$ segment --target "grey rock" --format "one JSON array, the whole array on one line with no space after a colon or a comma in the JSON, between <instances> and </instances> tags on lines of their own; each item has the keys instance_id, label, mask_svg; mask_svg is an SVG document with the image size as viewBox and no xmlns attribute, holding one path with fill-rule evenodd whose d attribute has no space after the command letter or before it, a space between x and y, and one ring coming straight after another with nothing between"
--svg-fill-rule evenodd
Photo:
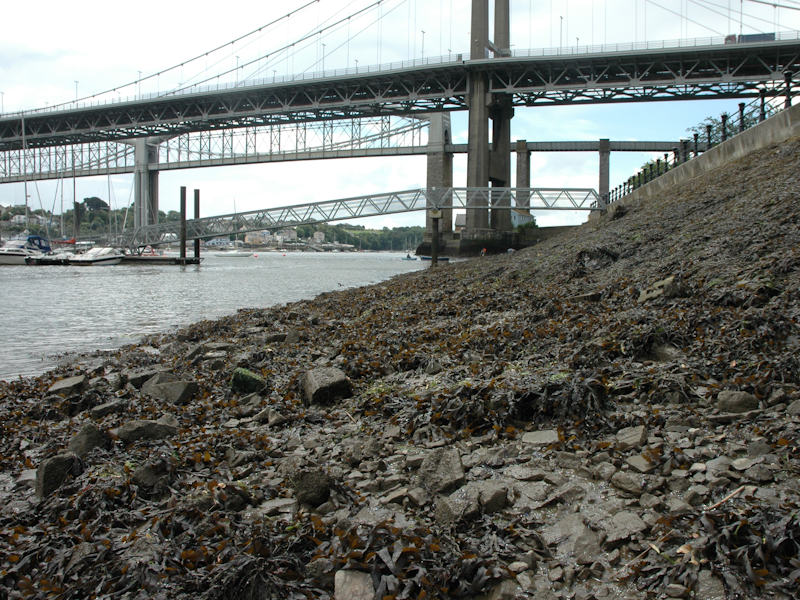
<instances>
[{"instance_id":1,"label":"grey rock","mask_svg":"<svg viewBox=\"0 0 800 600\"><path fill-rule=\"evenodd\" d=\"M612 478L618 471L618 470L612 463L608 462L604 462L599 464L593 469L592 474L595 478L604 481L609 482Z\"/></svg>"},{"instance_id":2,"label":"grey rock","mask_svg":"<svg viewBox=\"0 0 800 600\"><path fill-rule=\"evenodd\" d=\"M689 589L682 585L674 583L669 583L664 590L667 597L674 598L683 598L689 595Z\"/></svg>"},{"instance_id":3,"label":"grey rock","mask_svg":"<svg viewBox=\"0 0 800 600\"><path fill-rule=\"evenodd\" d=\"M796 416L800 415L800 398L791 403L786 409L786 413L791 416Z\"/></svg>"},{"instance_id":4,"label":"grey rock","mask_svg":"<svg viewBox=\"0 0 800 600\"><path fill-rule=\"evenodd\" d=\"M306 402L312 404L330 405L337 400L347 398L352 395L352 385L344 372L338 368L330 367L321 367L306 372L303 377L302 384Z\"/></svg>"},{"instance_id":5,"label":"grey rock","mask_svg":"<svg viewBox=\"0 0 800 600\"><path fill-rule=\"evenodd\" d=\"M143 384L141 391L152 398L158 400L172 404L179 405L183 405L187 403L196 395L199 390L198 383L191 381L182 381L177 379L177 377L170 373L163 372L156 375Z\"/></svg>"},{"instance_id":6,"label":"grey rock","mask_svg":"<svg viewBox=\"0 0 800 600\"><path fill-rule=\"evenodd\" d=\"M545 482L542 481L538 482L522 483L514 486L517 496L514 506L520 509L530 508L530 509L540 507L542 502L548 497L549 493L550 485Z\"/></svg>"},{"instance_id":7,"label":"grey rock","mask_svg":"<svg viewBox=\"0 0 800 600\"><path fill-rule=\"evenodd\" d=\"M647 430L645 426L634 426L625 428L617 432L616 437L617 443L617 447L620 451L624 451L635 448L639 448L645 444L647 440Z\"/></svg>"},{"instance_id":8,"label":"grey rock","mask_svg":"<svg viewBox=\"0 0 800 600\"><path fill-rule=\"evenodd\" d=\"M560 553L573 554L575 547L575 543L581 536L586 535L587 528L580 513L571 513L566 516L549 525L545 526L541 531L542 539L548 546L557 546Z\"/></svg>"},{"instance_id":9,"label":"grey rock","mask_svg":"<svg viewBox=\"0 0 800 600\"><path fill-rule=\"evenodd\" d=\"M746 392L725 390L720 392L717 399L717 408L724 413L742 413L757 409L759 405L758 399L754 396Z\"/></svg>"},{"instance_id":10,"label":"grey rock","mask_svg":"<svg viewBox=\"0 0 800 600\"><path fill-rule=\"evenodd\" d=\"M514 465L505 469L504 474L507 476L520 481L540 481L544 479L546 474L542 469L535 468L522 465Z\"/></svg>"},{"instance_id":11,"label":"grey rock","mask_svg":"<svg viewBox=\"0 0 800 600\"><path fill-rule=\"evenodd\" d=\"M294 514L297 510L298 504L296 499L292 498L277 498L265 501L257 507L257 512L266 516L273 516L284 513Z\"/></svg>"},{"instance_id":12,"label":"grey rock","mask_svg":"<svg viewBox=\"0 0 800 600\"><path fill-rule=\"evenodd\" d=\"M420 487L412 488L408 493L408 497L413 504L418 507L424 505L428 500L429 496L425 489Z\"/></svg>"},{"instance_id":13,"label":"grey rock","mask_svg":"<svg viewBox=\"0 0 800 600\"><path fill-rule=\"evenodd\" d=\"M625 472L618 472L611 478L610 482L615 488L622 491L635 496L640 496L644 490L643 482L640 476Z\"/></svg>"},{"instance_id":14,"label":"grey rock","mask_svg":"<svg viewBox=\"0 0 800 600\"><path fill-rule=\"evenodd\" d=\"M177 433L177 427L173 425L157 421L149 420L135 420L121 426L118 430L117 435L124 443L131 443L141 440L156 440L165 439L174 435Z\"/></svg>"},{"instance_id":15,"label":"grey rock","mask_svg":"<svg viewBox=\"0 0 800 600\"><path fill-rule=\"evenodd\" d=\"M747 469L744 473L744 477L749 480L758 483L767 483L773 481L773 471L763 464L757 464Z\"/></svg>"},{"instance_id":16,"label":"grey rock","mask_svg":"<svg viewBox=\"0 0 800 600\"><path fill-rule=\"evenodd\" d=\"M151 395L152 387L165 383L173 382L178 380L177 376L170 372L166 371L159 371L144 382L141 386L141 391L146 394Z\"/></svg>"},{"instance_id":17,"label":"grey rock","mask_svg":"<svg viewBox=\"0 0 800 600\"><path fill-rule=\"evenodd\" d=\"M523 443L534 446L550 446L559 442L558 430L541 430L539 431L527 432L523 435L522 440Z\"/></svg>"},{"instance_id":18,"label":"grey rock","mask_svg":"<svg viewBox=\"0 0 800 600\"><path fill-rule=\"evenodd\" d=\"M489 593L481 596L477 596L475 600L514 600L519 597L520 587L515 580L505 579L494 586Z\"/></svg>"},{"instance_id":19,"label":"grey rock","mask_svg":"<svg viewBox=\"0 0 800 600\"><path fill-rule=\"evenodd\" d=\"M477 495L470 490L462 488L447 496L438 498L436 502L435 514L435 518L438 524L445 525L455 524L465 519L470 519L476 517L480 514L480 508Z\"/></svg>"},{"instance_id":20,"label":"grey rock","mask_svg":"<svg viewBox=\"0 0 800 600\"><path fill-rule=\"evenodd\" d=\"M113 400L96 406L89 410L89 415L95 419L100 419L110 414L121 413L127 408L127 402L123 400Z\"/></svg>"},{"instance_id":21,"label":"grey rock","mask_svg":"<svg viewBox=\"0 0 800 600\"><path fill-rule=\"evenodd\" d=\"M93 448L101 447L105 447L109 444L110 440L107 435L103 432L94 424L87 424L69 441L68 449L83 459Z\"/></svg>"},{"instance_id":22,"label":"grey rock","mask_svg":"<svg viewBox=\"0 0 800 600\"><path fill-rule=\"evenodd\" d=\"M132 386L137 389L141 388L145 382L151 379L159 373L163 372L163 368L159 367L157 368L148 368L129 370L123 372L123 375Z\"/></svg>"},{"instance_id":23,"label":"grey rock","mask_svg":"<svg viewBox=\"0 0 800 600\"><path fill-rule=\"evenodd\" d=\"M635 535L648 529L647 525L635 512L629 511L620 511L613 516L610 521L606 521L602 524L606 530L606 536L605 545L612 546L618 543L626 541Z\"/></svg>"},{"instance_id":24,"label":"grey rock","mask_svg":"<svg viewBox=\"0 0 800 600\"><path fill-rule=\"evenodd\" d=\"M652 471L657 468L656 464L647 460L644 456L640 455L635 455L626 459L626 463L635 470L640 473L648 473Z\"/></svg>"},{"instance_id":25,"label":"grey rock","mask_svg":"<svg viewBox=\"0 0 800 600\"><path fill-rule=\"evenodd\" d=\"M86 387L87 379L85 375L79 375L59 380L52 384L48 390L48 393L65 396L80 392Z\"/></svg>"},{"instance_id":26,"label":"grey rock","mask_svg":"<svg viewBox=\"0 0 800 600\"><path fill-rule=\"evenodd\" d=\"M461 486L465 478L463 465L458 450L438 448L431 451L423 460L418 473L423 486L432 493L446 493Z\"/></svg>"},{"instance_id":27,"label":"grey rock","mask_svg":"<svg viewBox=\"0 0 800 600\"><path fill-rule=\"evenodd\" d=\"M726 600L727 594L723 582L710 571L706 569L702 569L698 574L695 596L696 600Z\"/></svg>"},{"instance_id":28,"label":"grey rock","mask_svg":"<svg viewBox=\"0 0 800 600\"><path fill-rule=\"evenodd\" d=\"M131 480L138 486L150 489L162 487L168 479L169 473L169 464L164 460L160 459L156 459L136 468L131 476Z\"/></svg>"},{"instance_id":29,"label":"grey rock","mask_svg":"<svg viewBox=\"0 0 800 600\"><path fill-rule=\"evenodd\" d=\"M486 481L472 482L466 486L477 490L479 504L484 514L489 514L497 512L505 508L508 504L508 487L503 483L493 480L484 480Z\"/></svg>"},{"instance_id":30,"label":"grey rock","mask_svg":"<svg viewBox=\"0 0 800 600\"><path fill-rule=\"evenodd\" d=\"M53 456L44 460L37 469L35 491L36 495L43 498L49 495L59 487L70 476L77 476L81 474L83 470L83 464L79 457L75 453L69 452Z\"/></svg>"},{"instance_id":31,"label":"grey rock","mask_svg":"<svg viewBox=\"0 0 800 600\"><path fill-rule=\"evenodd\" d=\"M374 600L375 590L372 582L372 578L369 573L352 570L338 570L334 577L334 600Z\"/></svg>"},{"instance_id":32,"label":"grey rock","mask_svg":"<svg viewBox=\"0 0 800 600\"><path fill-rule=\"evenodd\" d=\"M747 452L748 456L752 457L756 457L768 454L772 452L772 447L766 440L762 439L758 439L753 441L748 444L747 448Z\"/></svg>"},{"instance_id":33,"label":"grey rock","mask_svg":"<svg viewBox=\"0 0 800 600\"><path fill-rule=\"evenodd\" d=\"M600 541L596 533L587 527L584 527L580 534L574 539L573 552L575 560L578 564L590 564L596 561L603 553L600 545Z\"/></svg>"}]
</instances>

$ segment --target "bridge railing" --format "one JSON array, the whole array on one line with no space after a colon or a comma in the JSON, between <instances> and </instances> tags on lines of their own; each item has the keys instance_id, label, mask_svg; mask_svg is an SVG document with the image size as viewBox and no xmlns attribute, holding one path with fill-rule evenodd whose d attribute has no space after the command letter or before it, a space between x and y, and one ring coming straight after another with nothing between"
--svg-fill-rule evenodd
<instances>
[{"instance_id":1,"label":"bridge railing","mask_svg":"<svg viewBox=\"0 0 800 600\"><path fill-rule=\"evenodd\" d=\"M187 239L205 239L254 231L272 231L301 225L434 209L473 210L556 210L587 211L596 210L598 197L595 189L583 188L566 189L558 188L422 188L266 209L190 220L186 222ZM120 238L118 245L134 248L157 245L175 241L180 234L181 224L173 221L139 228Z\"/></svg>"},{"instance_id":2,"label":"bridge railing","mask_svg":"<svg viewBox=\"0 0 800 600\"><path fill-rule=\"evenodd\" d=\"M650 161L640 170L600 199L600 206L605 206L623 198L637 189L678 166L700 155L702 151L707 150L748 129L791 106L792 98L797 97L800 93L792 88L792 74L788 73L783 85L762 88L759 97L749 103L739 102L739 112L735 119L731 119L727 113L723 113L718 121L713 121L705 124L705 139L701 141L701 133L695 132L692 140L684 139L670 152L664 154L663 160L659 158Z\"/></svg>"}]
</instances>

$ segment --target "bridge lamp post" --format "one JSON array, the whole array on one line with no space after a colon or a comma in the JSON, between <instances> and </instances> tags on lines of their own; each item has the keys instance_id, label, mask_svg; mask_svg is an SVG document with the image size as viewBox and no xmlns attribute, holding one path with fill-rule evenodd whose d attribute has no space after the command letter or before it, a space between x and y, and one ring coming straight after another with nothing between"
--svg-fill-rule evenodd
<instances>
[{"instance_id":1,"label":"bridge lamp post","mask_svg":"<svg viewBox=\"0 0 800 600\"><path fill-rule=\"evenodd\" d=\"M358 72L358 67L359 61L356 57L356 59L354 59L355 65L355 70L357 74Z\"/></svg>"},{"instance_id":2,"label":"bridge lamp post","mask_svg":"<svg viewBox=\"0 0 800 600\"><path fill-rule=\"evenodd\" d=\"M239 78L239 56L236 56L236 76L235 78L236 86L238 86Z\"/></svg>"},{"instance_id":3,"label":"bridge lamp post","mask_svg":"<svg viewBox=\"0 0 800 600\"><path fill-rule=\"evenodd\" d=\"M323 43L321 44L322 50L322 71L324 75L325 69L325 59L326 45L327 44Z\"/></svg>"},{"instance_id":4,"label":"bridge lamp post","mask_svg":"<svg viewBox=\"0 0 800 600\"><path fill-rule=\"evenodd\" d=\"M422 37L421 42L421 58L424 58L424 54L425 34L425 30L421 30Z\"/></svg>"},{"instance_id":5,"label":"bridge lamp post","mask_svg":"<svg viewBox=\"0 0 800 600\"><path fill-rule=\"evenodd\" d=\"M79 81L77 80L74 81L75 85L75 99L77 103L78 97L78 87Z\"/></svg>"},{"instance_id":6,"label":"bridge lamp post","mask_svg":"<svg viewBox=\"0 0 800 600\"><path fill-rule=\"evenodd\" d=\"M0 114L4 113L4 92L0 91Z\"/></svg>"}]
</instances>

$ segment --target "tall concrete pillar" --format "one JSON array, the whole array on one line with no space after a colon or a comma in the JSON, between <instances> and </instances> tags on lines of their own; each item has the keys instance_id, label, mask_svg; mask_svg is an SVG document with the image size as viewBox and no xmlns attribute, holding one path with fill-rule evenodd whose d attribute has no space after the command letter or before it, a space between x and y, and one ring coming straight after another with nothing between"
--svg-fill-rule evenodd
<instances>
[{"instance_id":1,"label":"tall concrete pillar","mask_svg":"<svg viewBox=\"0 0 800 600\"><path fill-rule=\"evenodd\" d=\"M610 143L609 139L599 139L599 171L598 194L604 201L609 192L610 166Z\"/></svg>"},{"instance_id":2,"label":"tall concrete pillar","mask_svg":"<svg viewBox=\"0 0 800 600\"><path fill-rule=\"evenodd\" d=\"M527 146L527 140L517 140L515 148L516 152L516 188L531 188L531 153ZM517 192L517 206L521 208L530 206L530 198L528 193L521 192Z\"/></svg>"},{"instance_id":3,"label":"tall concrete pillar","mask_svg":"<svg viewBox=\"0 0 800 600\"><path fill-rule=\"evenodd\" d=\"M490 182L493 187L511 187L511 167L510 163L511 141L510 125L514 112L512 105L512 98L506 94L498 94L493 97L490 112L492 123L492 150L490 160ZM501 56L510 54L510 41L509 0L495 0L495 21L494 44ZM503 208L492 211L491 220L492 229L504 232L512 231L510 210ZM510 206L510 198L506 196L501 200L496 200L492 203L501 206Z\"/></svg>"},{"instance_id":4,"label":"tall concrete pillar","mask_svg":"<svg viewBox=\"0 0 800 600\"><path fill-rule=\"evenodd\" d=\"M452 206L453 168L453 153L446 151L446 146L452 142L450 113L433 113L429 115L430 121L427 160L427 174L428 204L429 208L436 204L440 207ZM453 227L452 208L442 208L441 217L438 224L440 235L446 235L452 232ZM433 232L433 223L430 213L426 213L426 238Z\"/></svg>"},{"instance_id":5,"label":"tall concrete pillar","mask_svg":"<svg viewBox=\"0 0 800 600\"><path fill-rule=\"evenodd\" d=\"M487 188L489 181L489 157L488 134L489 108L487 95L488 91L488 78L484 72L474 71L469 74L467 101L469 110L468 133L467 187ZM472 0L470 58L474 60L483 58L487 55L488 39L488 0ZM472 194L467 198L466 229L470 232L489 229L488 209L468 207L484 204L484 199L480 195Z\"/></svg>"},{"instance_id":6,"label":"tall concrete pillar","mask_svg":"<svg viewBox=\"0 0 800 600\"><path fill-rule=\"evenodd\" d=\"M159 140L155 138L143 138L134 140L134 226L138 228L158 222L158 170L152 167L158 163L158 146Z\"/></svg>"}]
</instances>

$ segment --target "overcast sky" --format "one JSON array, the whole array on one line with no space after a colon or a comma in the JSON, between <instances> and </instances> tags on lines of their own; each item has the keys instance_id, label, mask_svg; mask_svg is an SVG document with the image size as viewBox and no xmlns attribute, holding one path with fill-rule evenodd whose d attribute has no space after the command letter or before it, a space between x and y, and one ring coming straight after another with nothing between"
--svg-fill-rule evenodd
<instances>
[{"instance_id":1,"label":"overcast sky","mask_svg":"<svg viewBox=\"0 0 800 600\"><path fill-rule=\"evenodd\" d=\"M70 2L4 2L4 29L0 45L0 96L4 113L76 101L110 90L103 98L125 98L147 93L161 93L189 83L219 83L288 76L325 70L366 65L467 51L471 0L388 0L351 18L345 19L376 0L320 0L286 18L280 18L307 4L308 0L219 2L144 0L122 5L96 0ZM511 0L513 49L608 44L800 29L800 11L746 0ZM425 159L420 157L320 161L186 170L160 174L160 209L177 209L180 185L201 190L203 216L233 212L234 200L238 211L421 187L425 185ZM669 140L687 137L687 129L710 115L736 111L736 100L516 109L511 139L543 140ZM543 153L532 156L533 185L541 187L597 187L597 155ZM131 199L132 175L77 179L76 198L98 196L110 200L115 208L125 207ZM60 196L56 182L29 184L30 206L59 210ZM621 182L650 156L638 154L613 154L611 168L611 187ZM425 224L422 213L360 221L368 227ZM0 204L24 204L23 184L0 184ZM466 113L453 114L454 141L466 141ZM466 185L466 157L456 157L455 186ZM314 30L344 19L341 25L328 32L297 42ZM71 205L74 184L64 183L64 205ZM277 22L233 45L229 42L273 21ZM800 8L796 0L776 0L776 4ZM558 220L539 217L540 224L554 223ZM181 67L155 75L183 62Z\"/></svg>"}]
</instances>

